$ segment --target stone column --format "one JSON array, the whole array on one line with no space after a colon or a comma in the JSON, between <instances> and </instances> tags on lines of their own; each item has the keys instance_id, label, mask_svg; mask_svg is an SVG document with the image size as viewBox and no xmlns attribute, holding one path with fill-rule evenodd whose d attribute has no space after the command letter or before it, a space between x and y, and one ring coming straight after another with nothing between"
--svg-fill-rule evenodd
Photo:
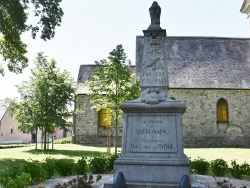
<instances>
[{"instance_id":1,"label":"stone column","mask_svg":"<svg viewBox=\"0 0 250 188\"><path fill-rule=\"evenodd\" d=\"M189 161L183 151L182 128L182 116L187 106L182 102L173 100L168 97L168 76L165 45L166 37L166 31L160 27L160 8L156 1L150 8L151 24L144 32L144 43L143 56L141 66L140 80L141 94L139 98L122 104L121 107L125 115L122 142L122 151L121 156L115 162L114 169L115 173L122 172L127 183L154 184L156 183L161 184L178 184L183 175L190 175Z\"/></svg>"}]
</instances>

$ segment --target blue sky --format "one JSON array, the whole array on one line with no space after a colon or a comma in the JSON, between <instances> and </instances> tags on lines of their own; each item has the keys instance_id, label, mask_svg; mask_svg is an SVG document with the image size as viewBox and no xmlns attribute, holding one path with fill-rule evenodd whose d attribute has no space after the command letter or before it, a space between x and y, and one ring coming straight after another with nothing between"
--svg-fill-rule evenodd
<instances>
[{"instance_id":1,"label":"blue sky","mask_svg":"<svg viewBox=\"0 0 250 188\"><path fill-rule=\"evenodd\" d=\"M32 67L37 53L41 51L50 58L54 58L57 62L57 66L61 69L65 69L69 71L74 79L77 79L80 64L94 64L94 61L106 58L111 50L115 48L117 44L122 44L130 60L135 64L135 39L137 35L143 35L142 30L147 29L150 23L149 11L148 10L153 1L145 0L70 0L63 0L62 5L65 15L64 15L61 27L56 29L56 36L50 41L45 42L39 39L34 40L30 37L30 33L23 34L23 39L28 45L28 54L30 67ZM212 0L208 1L202 0L159 0L157 1L161 8L161 27L166 30L168 36L199 36L249 38L249 28L247 19L247 15L241 13L240 10L243 0ZM20 75L16 75L7 71L5 76L0 78L1 90L0 95L0 99L7 97L17 97L18 95L15 85L20 84L23 80L28 80L30 74L29 67ZM31 16L30 21L35 20Z\"/></svg>"}]
</instances>

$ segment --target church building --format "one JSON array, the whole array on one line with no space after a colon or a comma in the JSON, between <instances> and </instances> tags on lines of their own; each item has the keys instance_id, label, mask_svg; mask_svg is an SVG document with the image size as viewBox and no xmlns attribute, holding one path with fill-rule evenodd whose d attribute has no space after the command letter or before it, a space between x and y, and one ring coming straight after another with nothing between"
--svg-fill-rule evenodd
<instances>
[{"instance_id":1,"label":"church building","mask_svg":"<svg viewBox=\"0 0 250 188\"><path fill-rule=\"evenodd\" d=\"M168 36L166 43L166 56L168 68L169 82L169 97L182 102L186 103L186 111L183 115L183 135L184 147L250 147L250 38L244 38L201 37L174 37ZM74 142L79 144L92 145L106 145L107 133L107 126L102 121L102 117L106 115L105 109L98 112L91 108L90 101L90 97L86 88L80 88L76 97L75 109L83 110L82 113L75 115L74 120ZM131 67L131 71L139 77L144 43L143 36L136 36L136 65ZM93 69L96 65L81 65L79 70L78 79L78 83L86 82L93 74ZM250 15L250 0L245 0L241 8L241 12ZM120 142L122 129L120 129ZM122 127L123 120L119 123Z\"/></svg>"}]
</instances>

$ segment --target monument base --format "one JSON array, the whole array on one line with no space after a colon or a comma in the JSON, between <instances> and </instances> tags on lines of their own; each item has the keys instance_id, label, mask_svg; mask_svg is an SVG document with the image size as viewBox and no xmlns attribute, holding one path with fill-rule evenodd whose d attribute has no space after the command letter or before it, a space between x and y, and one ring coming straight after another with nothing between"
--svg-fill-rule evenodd
<instances>
[{"instance_id":1,"label":"monument base","mask_svg":"<svg viewBox=\"0 0 250 188\"><path fill-rule=\"evenodd\" d=\"M126 182L126 188L143 188L147 187L154 188L179 188L179 183L149 183L133 182ZM196 178L195 175L190 175L191 187L194 188L199 188L199 183L198 183ZM113 188L114 184L113 180L109 180L109 181L104 183L104 188Z\"/></svg>"},{"instance_id":2,"label":"monument base","mask_svg":"<svg viewBox=\"0 0 250 188\"><path fill-rule=\"evenodd\" d=\"M133 182L148 183L152 182L157 183L172 183L174 184L179 183L183 175L190 175L190 171L189 162L188 158L184 154L183 158L171 158L167 159L155 158L127 158L119 157L115 162L114 169L114 173L122 172L125 178L126 182Z\"/></svg>"}]
</instances>

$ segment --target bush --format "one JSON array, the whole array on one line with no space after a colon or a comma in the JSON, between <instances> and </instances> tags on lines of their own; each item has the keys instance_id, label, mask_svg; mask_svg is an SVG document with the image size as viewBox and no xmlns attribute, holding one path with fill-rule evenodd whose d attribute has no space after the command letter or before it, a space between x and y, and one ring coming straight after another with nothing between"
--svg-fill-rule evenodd
<instances>
[{"instance_id":1,"label":"bush","mask_svg":"<svg viewBox=\"0 0 250 188\"><path fill-rule=\"evenodd\" d=\"M57 174L56 160L58 159L52 159L54 158L47 157L43 163L42 164L43 168L45 169L47 173L47 177L48 179L52 177Z\"/></svg>"},{"instance_id":2,"label":"bush","mask_svg":"<svg viewBox=\"0 0 250 188\"><path fill-rule=\"evenodd\" d=\"M47 177L47 173L45 169L44 169L42 164L37 161L33 161L31 162L30 162L23 164L22 168L22 172L24 172L30 174L32 181L33 182L40 182L46 179Z\"/></svg>"},{"instance_id":3,"label":"bush","mask_svg":"<svg viewBox=\"0 0 250 188\"><path fill-rule=\"evenodd\" d=\"M68 137L64 138L58 139L54 141L54 144L71 144L72 142L72 137Z\"/></svg>"},{"instance_id":4,"label":"bush","mask_svg":"<svg viewBox=\"0 0 250 188\"><path fill-rule=\"evenodd\" d=\"M209 162L205 161L205 159L203 158L198 157L198 159L196 159L193 161L191 161L191 172L195 174L203 174L201 175L207 174L207 173L209 169Z\"/></svg>"},{"instance_id":5,"label":"bush","mask_svg":"<svg viewBox=\"0 0 250 188\"><path fill-rule=\"evenodd\" d=\"M241 166L241 167L243 174L243 175L250 176L250 165L245 161Z\"/></svg>"},{"instance_id":6,"label":"bush","mask_svg":"<svg viewBox=\"0 0 250 188\"><path fill-rule=\"evenodd\" d=\"M239 179L241 178L243 174L243 170L242 170L240 165L236 163L236 160L232 160L231 163L232 168L230 169L232 177Z\"/></svg>"},{"instance_id":7,"label":"bush","mask_svg":"<svg viewBox=\"0 0 250 188\"><path fill-rule=\"evenodd\" d=\"M76 165L73 159L57 159L59 160L55 160L56 169L59 175L61 176L65 176L72 175L76 174Z\"/></svg>"},{"instance_id":8,"label":"bush","mask_svg":"<svg viewBox=\"0 0 250 188\"><path fill-rule=\"evenodd\" d=\"M222 159L217 159L210 162L210 169L213 175L220 176L224 176L226 173L228 169L228 165L227 162Z\"/></svg>"},{"instance_id":9,"label":"bush","mask_svg":"<svg viewBox=\"0 0 250 188\"><path fill-rule=\"evenodd\" d=\"M82 175L86 173L88 169L88 167L87 160L83 157L77 161L76 166L76 171L77 175Z\"/></svg>"},{"instance_id":10,"label":"bush","mask_svg":"<svg viewBox=\"0 0 250 188\"><path fill-rule=\"evenodd\" d=\"M96 157L91 159L89 165L90 171L93 173L106 173L107 171L108 160L106 156L103 155L102 157Z\"/></svg>"},{"instance_id":11,"label":"bush","mask_svg":"<svg viewBox=\"0 0 250 188\"><path fill-rule=\"evenodd\" d=\"M8 167L5 171L0 174L0 186L1 186L5 188L21 188L26 187L30 184L32 180L30 175L31 174L22 172L21 165L17 165L19 166L12 166Z\"/></svg>"},{"instance_id":12,"label":"bush","mask_svg":"<svg viewBox=\"0 0 250 188\"><path fill-rule=\"evenodd\" d=\"M108 160L107 163L107 167L106 168L107 172L113 172L114 168L114 161L120 156L116 154L112 154L106 159Z\"/></svg>"}]
</instances>

